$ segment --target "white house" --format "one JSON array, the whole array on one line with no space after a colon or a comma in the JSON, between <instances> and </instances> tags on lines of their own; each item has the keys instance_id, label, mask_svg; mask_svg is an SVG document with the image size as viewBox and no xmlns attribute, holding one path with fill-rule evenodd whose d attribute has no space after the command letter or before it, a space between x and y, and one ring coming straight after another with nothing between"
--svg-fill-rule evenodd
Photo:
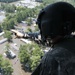
<instances>
[{"instance_id":1,"label":"white house","mask_svg":"<svg viewBox=\"0 0 75 75\"><path fill-rule=\"evenodd\" d=\"M0 44L1 44L7 41L7 38L3 38L5 39L0 40Z\"/></svg>"},{"instance_id":2,"label":"white house","mask_svg":"<svg viewBox=\"0 0 75 75\"><path fill-rule=\"evenodd\" d=\"M20 40L26 43L27 44L31 44L31 41L30 40L21 38Z\"/></svg>"}]
</instances>

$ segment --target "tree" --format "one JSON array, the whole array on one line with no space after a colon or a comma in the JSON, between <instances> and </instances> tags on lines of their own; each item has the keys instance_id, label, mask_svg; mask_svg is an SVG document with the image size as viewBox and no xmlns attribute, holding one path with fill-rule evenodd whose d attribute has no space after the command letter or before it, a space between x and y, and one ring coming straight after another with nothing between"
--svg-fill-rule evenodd
<instances>
[{"instance_id":1,"label":"tree","mask_svg":"<svg viewBox=\"0 0 75 75\"><path fill-rule=\"evenodd\" d=\"M30 57L30 66L32 72L37 66L40 62L40 56L36 56L32 55L34 56Z\"/></svg>"},{"instance_id":2,"label":"tree","mask_svg":"<svg viewBox=\"0 0 75 75\"><path fill-rule=\"evenodd\" d=\"M30 28L26 29L29 31L27 32L32 32L32 29Z\"/></svg>"},{"instance_id":3,"label":"tree","mask_svg":"<svg viewBox=\"0 0 75 75\"><path fill-rule=\"evenodd\" d=\"M10 46L7 42L6 46L6 50L7 52L10 48Z\"/></svg>"},{"instance_id":4,"label":"tree","mask_svg":"<svg viewBox=\"0 0 75 75\"><path fill-rule=\"evenodd\" d=\"M3 61L2 55L0 55L0 69L2 66L2 59Z\"/></svg>"},{"instance_id":5,"label":"tree","mask_svg":"<svg viewBox=\"0 0 75 75\"><path fill-rule=\"evenodd\" d=\"M8 39L8 42L11 42L12 40L11 32L9 31L5 31L4 37Z\"/></svg>"},{"instance_id":6,"label":"tree","mask_svg":"<svg viewBox=\"0 0 75 75\"><path fill-rule=\"evenodd\" d=\"M9 19L5 19L1 26L3 26L1 27L5 30L9 30L14 28L15 23L15 19L13 18Z\"/></svg>"},{"instance_id":7,"label":"tree","mask_svg":"<svg viewBox=\"0 0 75 75\"><path fill-rule=\"evenodd\" d=\"M43 0L43 5L44 7L48 5L49 4L53 4L51 3L62 1L67 2L75 6L75 1L73 0Z\"/></svg>"},{"instance_id":8,"label":"tree","mask_svg":"<svg viewBox=\"0 0 75 75\"><path fill-rule=\"evenodd\" d=\"M32 55L37 56L43 56L43 52L39 46L37 45L39 44L35 44L34 47L34 49L32 51Z\"/></svg>"},{"instance_id":9,"label":"tree","mask_svg":"<svg viewBox=\"0 0 75 75\"><path fill-rule=\"evenodd\" d=\"M1 54L0 57L0 68L2 75L12 75L13 70L12 67L12 66L8 60L4 60Z\"/></svg>"},{"instance_id":10,"label":"tree","mask_svg":"<svg viewBox=\"0 0 75 75\"><path fill-rule=\"evenodd\" d=\"M0 24L0 32L2 32L2 28Z\"/></svg>"},{"instance_id":11,"label":"tree","mask_svg":"<svg viewBox=\"0 0 75 75\"><path fill-rule=\"evenodd\" d=\"M19 51L20 49L19 57L21 62L22 62L24 68L27 63L29 64L30 71L31 70L32 71L36 68L39 63L41 59L41 55L42 57L44 53L43 52L39 46L35 43L31 43L33 44L26 44L22 46L21 44Z\"/></svg>"},{"instance_id":12,"label":"tree","mask_svg":"<svg viewBox=\"0 0 75 75\"><path fill-rule=\"evenodd\" d=\"M31 53L32 53L32 54L30 58L30 66L32 72L36 67L37 67L40 62L41 58L41 55L42 57L44 53L43 52L40 47L36 44L35 43L34 48Z\"/></svg>"},{"instance_id":13,"label":"tree","mask_svg":"<svg viewBox=\"0 0 75 75\"><path fill-rule=\"evenodd\" d=\"M16 6L15 5L11 5L7 3L1 3L0 9L6 11L8 13L12 13L16 10Z\"/></svg>"},{"instance_id":14,"label":"tree","mask_svg":"<svg viewBox=\"0 0 75 75\"><path fill-rule=\"evenodd\" d=\"M16 19L19 24L22 20L22 15L19 11L16 15Z\"/></svg>"},{"instance_id":15,"label":"tree","mask_svg":"<svg viewBox=\"0 0 75 75\"><path fill-rule=\"evenodd\" d=\"M28 26L31 26L32 22L32 20L33 19L29 18L27 19L26 19Z\"/></svg>"},{"instance_id":16,"label":"tree","mask_svg":"<svg viewBox=\"0 0 75 75\"><path fill-rule=\"evenodd\" d=\"M10 45L7 43L5 47L5 52L8 56L9 55Z\"/></svg>"},{"instance_id":17,"label":"tree","mask_svg":"<svg viewBox=\"0 0 75 75\"><path fill-rule=\"evenodd\" d=\"M5 60L3 60L2 67L3 71L3 75L12 75L13 69L10 67L12 67L9 61Z\"/></svg>"},{"instance_id":18,"label":"tree","mask_svg":"<svg viewBox=\"0 0 75 75\"><path fill-rule=\"evenodd\" d=\"M21 44L19 51L20 50L19 56L20 58L21 63L25 64L29 61L30 53L28 51L28 46L30 45L27 44L22 46Z\"/></svg>"},{"instance_id":19,"label":"tree","mask_svg":"<svg viewBox=\"0 0 75 75\"><path fill-rule=\"evenodd\" d=\"M9 30L9 27L8 22L4 21L1 26L2 26L2 29L5 30Z\"/></svg>"},{"instance_id":20,"label":"tree","mask_svg":"<svg viewBox=\"0 0 75 75\"><path fill-rule=\"evenodd\" d=\"M15 23L15 22L13 18L11 18L8 22L11 30L12 28L13 30Z\"/></svg>"},{"instance_id":21,"label":"tree","mask_svg":"<svg viewBox=\"0 0 75 75\"><path fill-rule=\"evenodd\" d=\"M34 32L39 31L38 25L36 25L35 28Z\"/></svg>"}]
</instances>

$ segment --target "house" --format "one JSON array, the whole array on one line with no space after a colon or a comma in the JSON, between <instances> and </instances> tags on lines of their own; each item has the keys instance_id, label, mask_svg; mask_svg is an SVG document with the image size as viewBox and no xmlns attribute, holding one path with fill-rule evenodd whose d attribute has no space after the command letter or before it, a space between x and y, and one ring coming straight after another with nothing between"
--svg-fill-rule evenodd
<instances>
[{"instance_id":1,"label":"house","mask_svg":"<svg viewBox=\"0 0 75 75\"><path fill-rule=\"evenodd\" d=\"M35 8L35 7L40 5L34 0L26 0L22 1L18 1L20 2L16 4L17 8L19 6L30 8Z\"/></svg>"},{"instance_id":2,"label":"house","mask_svg":"<svg viewBox=\"0 0 75 75\"><path fill-rule=\"evenodd\" d=\"M27 44L31 44L31 41L27 39L21 39L23 38L19 39Z\"/></svg>"},{"instance_id":3,"label":"house","mask_svg":"<svg viewBox=\"0 0 75 75\"><path fill-rule=\"evenodd\" d=\"M0 44L1 44L7 41L7 38L3 38L5 39L0 40Z\"/></svg>"},{"instance_id":4,"label":"house","mask_svg":"<svg viewBox=\"0 0 75 75\"><path fill-rule=\"evenodd\" d=\"M3 32L1 32L0 35L1 36L5 33Z\"/></svg>"}]
</instances>

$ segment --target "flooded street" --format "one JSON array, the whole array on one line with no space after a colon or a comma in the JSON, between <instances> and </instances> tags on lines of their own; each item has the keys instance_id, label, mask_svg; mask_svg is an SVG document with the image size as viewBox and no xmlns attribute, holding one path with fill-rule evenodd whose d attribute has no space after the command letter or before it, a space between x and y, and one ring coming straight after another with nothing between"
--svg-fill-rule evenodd
<instances>
[{"instance_id":1,"label":"flooded street","mask_svg":"<svg viewBox=\"0 0 75 75\"><path fill-rule=\"evenodd\" d=\"M5 17L4 15L0 15L0 22L4 22L2 21L6 18Z\"/></svg>"},{"instance_id":2,"label":"flooded street","mask_svg":"<svg viewBox=\"0 0 75 75\"><path fill-rule=\"evenodd\" d=\"M6 42L2 44L0 44L0 54L2 54L4 59L5 59L9 60L12 65L13 70L14 70L12 74L13 75L31 75L31 73L27 72L26 72L22 69L20 61L18 56L19 52L19 50L16 50L12 48L11 44L14 45L15 42L17 44L16 48L17 46L19 49L20 45L24 45L25 43L21 41L21 40L17 38L15 40L13 37L12 41L13 39L13 43L11 43L10 44L11 49L10 47L10 49L16 54L16 58L12 59L10 59L5 56L4 55L5 51L5 47L7 43L8 42Z\"/></svg>"},{"instance_id":3,"label":"flooded street","mask_svg":"<svg viewBox=\"0 0 75 75\"><path fill-rule=\"evenodd\" d=\"M16 58L12 59L7 58L4 54L5 52L5 47L7 43L8 42L4 42L6 43L0 44L0 54L2 54L4 59L5 59L9 60L12 65L12 67L14 70L12 74L13 75L31 75L31 73L27 72L26 72L22 69L20 61L18 56L19 52L19 49L18 51L13 49L12 47L11 50L16 54ZM16 43L18 48L19 48L21 44L22 45L26 44L21 41L19 40L21 39L15 38L13 37L12 41L13 39L13 43L12 44ZM0 12L0 23L2 23L5 18L5 13L1 11ZM0 36L0 40L1 40L5 37L2 36Z\"/></svg>"},{"instance_id":4,"label":"flooded street","mask_svg":"<svg viewBox=\"0 0 75 75\"><path fill-rule=\"evenodd\" d=\"M4 11L0 11L0 22L1 24L6 17L5 16L5 12Z\"/></svg>"},{"instance_id":5,"label":"flooded street","mask_svg":"<svg viewBox=\"0 0 75 75\"><path fill-rule=\"evenodd\" d=\"M14 52L16 54L16 58L12 59L7 58L4 54L5 52L5 47L7 43L7 42L0 44L0 54L2 54L4 59L5 59L9 60L12 65L13 70L14 70L12 74L13 75L31 75L31 73L29 72L27 72L23 70L18 56L19 52L19 50L16 50L11 47L11 44L15 45L14 44L16 43L18 48L19 48L21 44L22 45L26 44L19 39L21 38L14 38L14 36L12 40L14 41L11 43L10 42L10 47L12 48L10 48L12 52ZM28 31L28 27L29 28L33 30L35 30L35 27L33 26L25 26L25 24L20 24L15 28L18 29L23 29L24 31ZM6 17L5 16L5 12L0 10L0 23L4 22L3 21ZM1 40L5 37L2 36L0 36L0 40ZM29 0L27 0L27 1L28 1Z\"/></svg>"}]
</instances>

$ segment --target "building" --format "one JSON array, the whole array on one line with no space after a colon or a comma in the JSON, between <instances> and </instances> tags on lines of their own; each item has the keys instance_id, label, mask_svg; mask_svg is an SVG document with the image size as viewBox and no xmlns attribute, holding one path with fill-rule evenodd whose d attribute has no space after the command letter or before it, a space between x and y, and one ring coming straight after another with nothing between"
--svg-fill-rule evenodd
<instances>
[{"instance_id":1,"label":"building","mask_svg":"<svg viewBox=\"0 0 75 75\"><path fill-rule=\"evenodd\" d=\"M35 7L40 5L41 4L37 3L38 1L37 2L34 0L23 0L25 1L20 1L16 4L17 8L19 6L30 8L35 8Z\"/></svg>"},{"instance_id":2,"label":"building","mask_svg":"<svg viewBox=\"0 0 75 75\"><path fill-rule=\"evenodd\" d=\"M21 39L23 38L19 39L27 44L31 44L31 41L27 39Z\"/></svg>"},{"instance_id":3,"label":"building","mask_svg":"<svg viewBox=\"0 0 75 75\"><path fill-rule=\"evenodd\" d=\"M0 35L1 36L5 33L3 32L1 32Z\"/></svg>"},{"instance_id":4,"label":"building","mask_svg":"<svg viewBox=\"0 0 75 75\"><path fill-rule=\"evenodd\" d=\"M1 44L7 41L7 38L3 38L5 39L0 40L0 44Z\"/></svg>"}]
</instances>

